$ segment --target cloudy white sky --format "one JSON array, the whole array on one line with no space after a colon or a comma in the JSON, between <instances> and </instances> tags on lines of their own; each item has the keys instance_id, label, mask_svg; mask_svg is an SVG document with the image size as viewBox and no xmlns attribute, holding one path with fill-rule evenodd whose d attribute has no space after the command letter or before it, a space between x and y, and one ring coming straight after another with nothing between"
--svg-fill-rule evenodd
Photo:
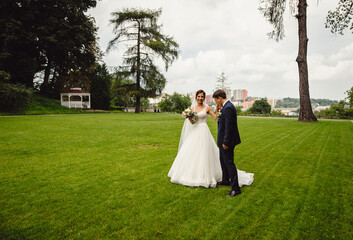
<instances>
[{"instance_id":1,"label":"cloudy white sky","mask_svg":"<svg viewBox=\"0 0 353 240\"><path fill-rule=\"evenodd\" d=\"M207 94L212 94L216 84L217 77L224 72L232 89L240 88L247 89L250 96L277 98L290 97L299 98L298 72L297 65L295 61L298 49L297 22L287 9L284 17L285 23L285 39L279 42L269 39L266 34L271 30L271 26L267 23L259 11L259 0L100 0L95 9L91 9L88 13L96 19L96 24L99 28L98 32L100 48L105 51L108 43L114 36L109 20L111 12L133 7L155 9L162 8L162 14L158 23L163 24L162 33L173 36L180 46L180 57L173 64L165 74L167 83L164 93L189 93L199 89L204 89ZM308 0L308 36L309 40L308 51L309 80L311 98L326 98L340 100L346 97L345 91L353 87L353 34L347 29L344 35L333 35L324 25L328 10L335 9L339 0ZM122 62L122 56L125 49L123 45L119 45L117 49L105 54L103 60L109 66L119 66ZM164 65L160 65L163 71Z\"/></svg>"}]
</instances>

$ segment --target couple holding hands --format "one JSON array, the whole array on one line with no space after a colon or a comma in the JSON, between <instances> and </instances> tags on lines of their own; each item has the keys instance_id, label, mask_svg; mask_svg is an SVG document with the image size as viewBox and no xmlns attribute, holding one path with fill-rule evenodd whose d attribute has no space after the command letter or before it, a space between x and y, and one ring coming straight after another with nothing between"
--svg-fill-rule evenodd
<instances>
[{"instance_id":1,"label":"couple holding hands","mask_svg":"<svg viewBox=\"0 0 353 240\"><path fill-rule=\"evenodd\" d=\"M234 105L227 99L226 94L223 90L214 91L213 98L217 105L215 114L210 106L205 105L204 102L206 95L203 90L196 91L196 97L190 109L195 113L186 118L183 126L179 143L179 147L177 155L168 174L171 179L171 182L188 186L201 187L215 187L219 185L231 186L231 191L226 195L232 197L241 194L240 186L252 184L254 174L245 172L237 169L234 163L234 147L241 143L237 123L237 114ZM217 146L210 131L207 124L208 115L218 122Z\"/></svg>"}]
</instances>

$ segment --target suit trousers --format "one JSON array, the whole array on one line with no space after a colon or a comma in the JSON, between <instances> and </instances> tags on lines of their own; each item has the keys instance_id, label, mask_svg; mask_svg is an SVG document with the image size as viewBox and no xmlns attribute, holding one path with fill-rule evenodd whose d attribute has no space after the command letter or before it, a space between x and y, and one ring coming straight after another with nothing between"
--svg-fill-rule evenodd
<instances>
[{"instance_id":1,"label":"suit trousers","mask_svg":"<svg viewBox=\"0 0 353 240\"><path fill-rule=\"evenodd\" d=\"M219 146L220 152L220 159L222 171L222 181L226 182L230 182L232 189L236 191L240 190L238 179L237 169L234 163L234 147L230 147L226 150L224 150L222 146Z\"/></svg>"}]
</instances>

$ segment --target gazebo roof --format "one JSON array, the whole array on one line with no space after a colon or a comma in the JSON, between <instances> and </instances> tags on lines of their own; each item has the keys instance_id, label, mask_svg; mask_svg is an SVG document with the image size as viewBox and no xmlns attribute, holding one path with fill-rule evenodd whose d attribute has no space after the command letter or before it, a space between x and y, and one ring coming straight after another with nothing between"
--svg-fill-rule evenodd
<instances>
[{"instance_id":1,"label":"gazebo roof","mask_svg":"<svg viewBox=\"0 0 353 240\"><path fill-rule=\"evenodd\" d=\"M70 88L70 90L68 91L64 91L61 93L87 93L88 95L88 92L82 90L81 88L76 87L74 88Z\"/></svg>"}]
</instances>

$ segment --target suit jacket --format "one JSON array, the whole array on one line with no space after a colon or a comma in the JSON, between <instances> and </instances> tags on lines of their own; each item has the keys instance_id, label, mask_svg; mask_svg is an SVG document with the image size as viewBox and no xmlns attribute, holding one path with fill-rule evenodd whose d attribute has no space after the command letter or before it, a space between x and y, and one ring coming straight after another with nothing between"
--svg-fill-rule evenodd
<instances>
[{"instance_id":1,"label":"suit jacket","mask_svg":"<svg viewBox=\"0 0 353 240\"><path fill-rule=\"evenodd\" d=\"M218 124L217 145L222 148L222 144L226 145L226 146L234 148L237 145L241 143L240 137L237 124L237 115L236 110L233 104L229 101L227 101L225 105L223 107L221 111L221 114L219 118Z\"/></svg>"}]
</instances>

